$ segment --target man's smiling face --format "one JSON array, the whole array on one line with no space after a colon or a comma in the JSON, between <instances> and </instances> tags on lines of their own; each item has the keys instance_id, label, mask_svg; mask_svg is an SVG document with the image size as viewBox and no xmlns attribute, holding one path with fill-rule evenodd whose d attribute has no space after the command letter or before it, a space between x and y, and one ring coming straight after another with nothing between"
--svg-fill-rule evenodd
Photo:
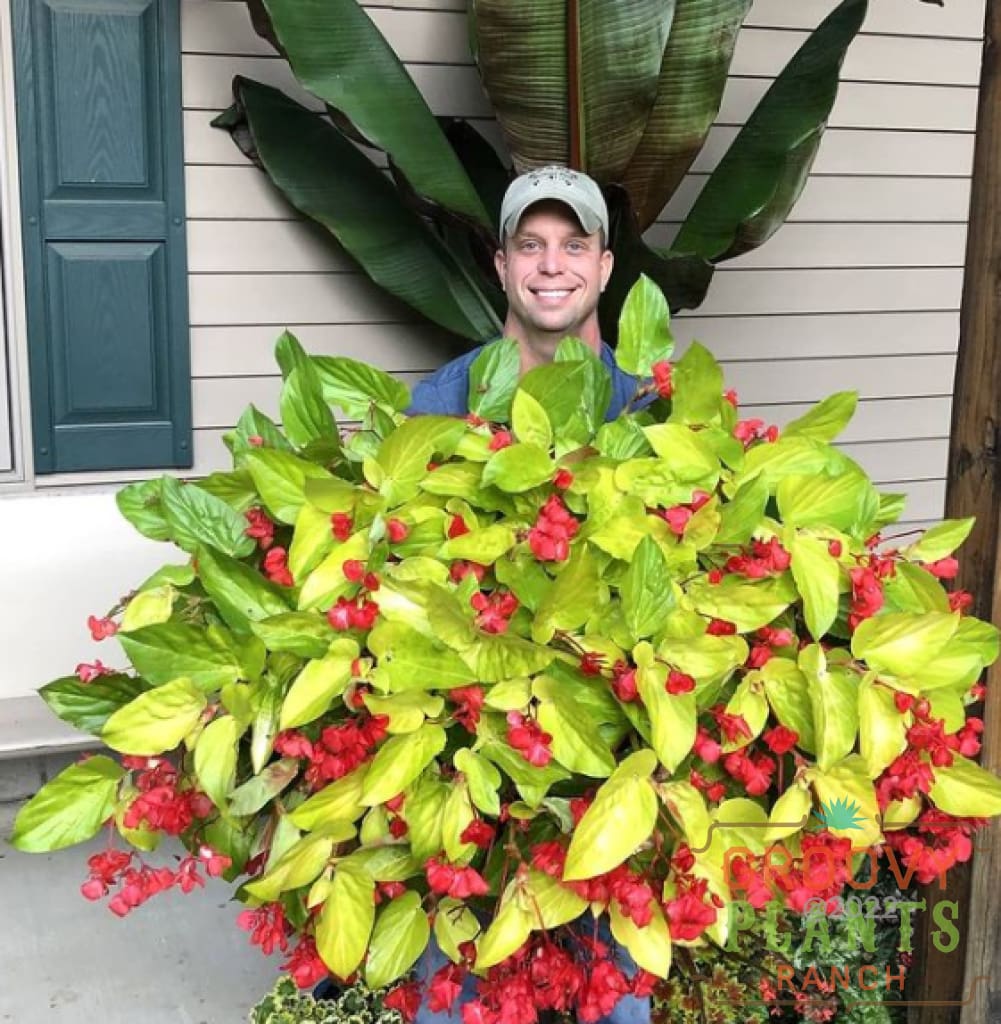
<instances>
[{"instance_id":1,"label":"man's smiling face","mask_svg":"<svg viewBox=\"0 0 1001 1024\"><path fill-rule=\"evenodd\" d=\"M520 327L524 337L573 335L596 343L598 336L596 311L601 292L611 274L613 254L603 249L601 233L586 234L570 209L560 202L544 201L534 205L523 215L515 233L506 239L504 249L496 255L496 268L509 299L508 325Z\"/></svg>"}]
</instances>

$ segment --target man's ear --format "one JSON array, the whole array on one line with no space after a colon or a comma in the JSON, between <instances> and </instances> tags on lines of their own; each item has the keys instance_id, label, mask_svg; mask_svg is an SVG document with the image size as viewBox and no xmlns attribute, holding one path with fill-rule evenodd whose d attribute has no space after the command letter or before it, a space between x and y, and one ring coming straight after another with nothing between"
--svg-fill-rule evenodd
<instances>
[{"instance_id":1,"label":"man's ear","mask_svg":"<svg viewBox=\"0 0 1001 1024\"><path fill-rule=\"evenodd\" d=\"M500 249L495 252L494 260L495 268L502 290L506 290L506 258L504 250Z\"/></svg>"},{"instance_id":2,"label":"man's ear","mask_svg":"<svg viewBox=\"0 0 1001 1024\"><path fill-rule=\"evenodd\" d=\"M604 291L612 273L614 262L614 255L610 249L604 249L601 255L600 261L601 283L601 291Z\"/></svg>"}]
</instances>

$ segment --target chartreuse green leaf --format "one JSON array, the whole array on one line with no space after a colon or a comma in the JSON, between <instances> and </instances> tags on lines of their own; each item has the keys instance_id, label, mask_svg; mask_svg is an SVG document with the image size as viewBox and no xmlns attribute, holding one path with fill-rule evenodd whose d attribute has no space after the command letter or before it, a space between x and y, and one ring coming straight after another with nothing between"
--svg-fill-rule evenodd
<instances>
[{"instance_id":1,"label":"chartreuse green leaf","mask_svg":"<svg viewBox=\"0 0 1001 1024\"><path fill-rule=\"evenodd\" d=\"M799 666L806 678L812 707L817 763L821 769L826 769L843 758L854 748L859 726L858 677L851 670L827 664L821 645L813 644L803 649L799 656Z\"/></svg>"},{"instance_id":2,"label":"chartreuse green leaf","mask_svg":"<svg viewBox=\"0 0 1001 1024\"><path fill-rule=\"evenodd\" d=\"M423 863L430 857L439 854L443 847L443 815L450 787L429 773L418 781L406 795L403 816L408 825L408 836L413 856L419 863Z\"/></svg>"},{"instance_id":3,"label":"chartreuse green leaf","mask_svg":"<svg viewBox=\"0 0 1001 1024\"><path fill-rule=\"evenodd\" d=\"M688 424L707 424L718 417L721 397L723 392L723 376L721 368L709 351L697 342L692 342L684 356L674 365L672 378L673 386L671 422Z\"/></svg>"},{"instance_id":4,"label":"chartreuse green leaf","mask_svg":"<svg viewBox=\"0 0 1001 1024\"><path fill-rule=\"evenodd\" d=\"M254 551L256 545L254 540L246 535L247 522L245 518L220 499L197 487L185 485L175 478L163 477L161 481L161 500L165 518L170 528L172 541L184 550L193 553L204 543L235 557L245 557Z\"/></svg>"},{"instance_id":5,"label":"chartreuse green leaf","mask_svg":"<svg viewBox=\"0 0 1001 1024\"><path fill-rule=\"evenodd\" d=\"M306 479L331 480L331 474L317 464L298 457L286 451L264 448L249 450L241 456L241 463L249 472L268 512L278 521L289 524L295 524L300 509L306 500Z\"/></svg>"},{"instance_id":6,"label":"chartreuse green leaf","mask_svg":"<svg viewBox=\"0 0 1001 1024\"><path fill-rule=\"evenodd\" d=\"M266 676L254 690L251 702L253 712L251 745L250 750L252 767L255 773L261 772L273 753L274 741L277 736L280 710L283 697L283 688L278 680Z\"/></svg>"},{"instance_id":7,"label":"chartreuse green leaf","mask_svg":"<svg viewBox=\"0 0 1001 1024\"><path fill-rule=\"evenodd\" d=\"M848 838L856 848L878 843L881 839L878 805L874 788L863 759L857 755L852 755L827 769L808 769L804 776L812 785L821 807L831 807L839 801L855 805L856 827L846 828L829 825L829 831L839 838Z\"/></svg>"},{"instance_id":8,"label":"chartreuse green leaf","mask_svg":"<svg viewBox=\"0 0 1001 1024\"><path fill-rule=\"evenodd\" d=\"M796 833L806 827L812 807L812 798L808 787L795 780L776 800L769 814L769 827L764 834L764 842L773 843Z\"/></svg>"},{"instance_id":9,"label":"chartreuse green leaf","mask_svg":"<svg viewBox=\"0 0 1001 1024\"><path fill-rule=\"evenodd\" d=\"M570 558L563 566L538 607L532 626L532 639L538 643L548 643L557 630L572 631L583 625L602 601L602 595L605 590L601 582L601 567L594 553L588 545L579 545L572 548Z\"/></svg>"},{"instance_id":10,"label":"chartreuse green leaf","mask_svg":"<svg viewBox=\"0 0 1001 1024\"><path fill-rule=\"evenodd\" d=\"M513 678L533 675L544 670L555 658L557 652L552 648L532 643L517 636L505 634L484 634L476 643L462 652L462 658L469 667L471 676L484 683L492 683Z\"/></svg>"},{"instance_id":11,"label":"chartreuse green leaf","mask_svg":"<svg viewBox=\"0 0 1001 1024\"><path fill-rule=\"evenodd\" d=\"M570 777L570 773L554 761L543 767L537 767L531 764L505 742L489 741L482 748L482 753L508 776L514 783L523 800L532 808L538 808L546 796L549 788L554 784Z\"/></svg>"},{"instance_id":12,"label":"chartreuse green leaf","mask_svg":"<svg viewBox=\"0 0 1001 1024\"><path fill-rule=\"evenodd\" d=\"M106 756L96 755L80 763L70 765L42 787L18 812L10 842L22 852L47 852L65 848L92 838L114 811L119 783L125 774L122 767Z\"/></svg>"},{"instance_id":13,"label":"chartreuse green leaf","mask_svg":"<svg viewBox=\"0 0 1001 1024\"><path fill-rule=\"evenodd\" d=\"M451 456L467 428L464 420L446 416L426 415L408 419L381 443L376 459L384 475L378 489L390 505L396 505L410 499L418 493L419 482L427 475L427 464L437 455L447 458Z\"/></svg>"},{"instance_id":14,"label":"chartreuse green leaf","mask_svg":"<svg viewBox=\"0 0 1001 1024\"><path fill-rule=\"evenodd\" d=\"M541 485L551 479L556 469L548 451L533 443L515 443L496 452L485 465L482 477L482 486L493 485L508 493L520 493Z\"/></svg>"},{"instance_id":15,"label":"chartreuse green leaf","mask_svg":"<svg viewBox=\"0 0 1001 1024\"><path fill-rule=\"evenodd\" d=\"M650 637L662 627L664 619L675 603L673 586L664 556L658 544L649 536L643 538L637 546L619 590L625 622L634 640Z\"/></svg>"},{"instance_id":16,"label":"chartreuse green leaf","mask_svg":"<svg viewBox=\"0 0 1001 1024\"><path fill-rule=\"evenodd\" d=\"M640 695L650 717L652 731L651 744L660 761L669 772L673 772L689 753L695 741L697 728L697 710L695 693L673 695L666 692L665 687L668 675L668 667L658 662L638 667L636 677Z\"/></svg>"},{"instance_id":17,"label":"chartreuse green leaf","mask_svg":"<svg viewBox=\"0 0 1001 1024\"><path fill-rule=\"evenodd\" d=\"M427 723L415 732L391 737L382 744L369 766L365 779L362 794L362 803L371 806L381 804L395 796L412 783L444 748L446 740L445 730L439 725Z\"/></svg>"},{"instance_id":18,"label":"chartreuse green leaf","mask_svg":"<svg viewBox=\"0 0 1001 1024\"><path fill-rule=\"evenodd\" d=\"M819 641L833 625L838 613L840 569L838 561L831 556L826 539L796 533L789 542L788 547L791 557L791 569L794 581L803 599L804 615L807 627L812 637Z\"/></svg>"},{"instance_id":19,"label":"chartreuse green leaf","mask_svg":"<svg viewBox=\"0 0 1001 1024\"><path fill-rule=\"evenodd\" d=\"M148 625L160 624L169 620L177 592L170 584L137 593L129 600L119 628L123 632L130 632Z\"/></svg>"},{"instance_id":20,"label":"chartreuse green leaf","mask_svg":"<svg viewBox=\"0 0 1001 1024\"><path fill-rule=\"evenodd\" d=\"M290 608L284 589L266 579L255 569L221 552L203 546L198 549L197 566L198 577L225 623L238 634L251 632L251 622L288 612Z\"/></svg>"},{"instance_id":21,"label":"chartreuse green leaf","mask_svg":"<svg viewBox=\"0 0 1001 1024\"><path fill-rule=\"evenodd\" d=\"M529 868L524 890L535 918L534 928L553 929L576 920L587 910L588 903L558 880L540 871Z\"/></svg>"},{"instance_id":22,"label":"chartreuse green leaf","mask_svg":"<svg viewBox=\"0 0 1001 1024\"><path fill-rule=\"evenodd\" d=\"M500 803L498 793L502 779L496 767L483 757L466 748L462 748L455 753L453 760L454 767L466 777L470 798L475 807L484 814L496 817L500 811Z\"/></svg>"},{"instance_id":23,"label":"chartreuse green leaf","mask_svg":"<svg viewBox=\"0 0 1001 1024\"><path fill-rule=\"evenodd\" d=\"M119 674L99 676L89 683L84 683L76 676L64 677L42 687L38 692L50 709L62 720L85 732L97 735L107 720L115 711L129 703L149 687L143 680Z\"/></svg>"},{"instance_id":24,"label":"chartreuse green leaf","mask_svg":"<svg viewBox=\"0 0 1001 1024\"><path fill-rule=\"evenodd\" d=\"M433 927L435 937L442 951L455 963L461 962L463 958L458 947L465 942L474 940L481 930L480 923L470 909L458 900L451 897L445 897L439 900Z\"/></svg>"},{"instance_id":25,"label":"chartreuse green leaf","mask_svg":"<svg viewBox=\"0 0 1001 1024\"><path fill-rule=\"evenodd\" d=\"M483 346L469 368L468 405L470 412L488 421L508 422L512 414L512 401L516 391L520 374L520 354L517 342L509 338L504 338Z\"/></svg>"},{"instance_id":26,"label":"chartreuse green leaf","mask_svg":"<svg viewBox=\"0 0 1001 1024\"><path fill-rule=\"evenodd\" d=\"M936 767L934 771L935 780L929 792L929 797L936 807L949 814L959 817L989 817L1001 814L1001 781L992 773L960 755L954 755L953 765Z\"/></svg>"},{"instance_id":27,"label":"chartreuse green leaf","mask_svg":"<svg viewBox=\"0 0 1001 1024\"><path fill-rule=\"evenodd\" d=\"M799 736L798 746L812 754L816 749L816 737L813 719L813 707L811 699L811 688L806 676L792 659L781 657L773 657L760 669L760 675L764 683L766 696L778 721L784 726L797 732Z\"/></svg>"},{"instance_id":28,"label":"chartreuse green leaf","mask_svg":"<svg viewBox=\"0 0 1001 1024\"><path fill-rule=\"evenodd\" d=\"M336 636L325 617L311 612L285 612L250 623L253 633L262 641L269 651L285 651L304 658L319 658L323 656Z\"/></svg>"},{"instance_id":29,"label":"chartreuse green leaf","mask_svg":"<svg viewBox=\"0 0 1001 1024\"><path fill-rule=\"evenodd\" d=\"M498 911L483 936L477 942L476 973L482 972L506 959L522 945L537 925L537 916L530 907L530 901L519 887L519 879L514 879L508 886L500 902Z\"/></svg>"},{"instance_id":30,"label":"chartreuse green leaf","mask_svg":"<svg viewBox=\"0 0 1001 1024\"><path fill-rule=\"evenodd\" d=\"M251 404L243 412L234 430L224 435L223 439L230 451L236 456L262 447L288 451L292 447L272 419Z\"/></svg>"},{"instance_id":31,"label":"chartreuse green leaf","mask_svg":"<svg viewBox=\"0 0 1001 1024\"><path fill-rule=\"evenodd\" d=\"M726 575L719 584L710 584L705 577L692 581L686 593L699 614L732 622L740 632L750 632L770 623L796 600L798 594L791 575L785 574L750 582L737 574Z\"/></svg>"},{"instance_id":32,"label":"chartreuse green leaf","mask_svg":"<svg viewBox=\"0 0 1001 1024\"><path fill-rule=\"evenodd\" d=\"M280 730L292 729L315 720L327 711L335 698L344 692L352 678L352 665L359 651L356 643L347 639L341 639L334 642L329 653L318 659L309 661L295 679L282 704L279 725Z\"/></svg>"},{"instance_id":33,"label":"chartreuse green leaf","mask_svg":"<svg viewBox=\"0 0 1001 1024\"><path fill-rule=\"evenodd\" d=\"M306 831L313 831L334 822L355 822L367 808L360 802L367 766L362 766L323 787L292 811L289 816L294 825Z\"/></svg>"},{"instance_id":34,"label":"chartreuse green leaf","mask_svg":"<svg viewBox=\"0 0 1001 1024\"><path fill-rule=\"evenodd\" d=\"M857 658L864 661L874 670L904 677L913 675L931 662L943 652L956 632L960 617L954 614L934 613L917 614L909 613L891 613L874 616L863 621L854 632L851 644L852 653Z\"/></svg>"},{"instance_id":35,"label":"chartreuse green leaf","mask_svg":"<svg viewBox=\"0 0 1001 1024\"><path fill-rule=\"evenodd\" d=\"M670 782L657 784L656 789L660 798L671 814L682 831L688 845L694 850L704 850L709 836L710 821L704 796L686 779Z\"/></svg>"},{"instance_id":36,"label":"chartreuse green leaf","mask_svg":"<svg viewBox=\"0 0 1001 1024\"><path fill-rule=\"evenodd\" d=\"M548 453L553 441L552 426L542 404L526 391L519 389L515 391L511 409L511 424L518 441L541 448Z\"/></svg>"},{"instance_id":37,"label":"chartreuse green leaf","mask_svg":"<svg viewBox=\"0 0 1001 1024\"><path fill-rule=\"evenodd\" d=\"M416 731L424 722L427 717L437 717L443 712L445 702L441 696L430 694L422 690L412 690L383 696L373 693L364 694L365 705L373 715L380 715L388 718L387 731L392 734L400 734Z\"/></svg>"},{"instance_id":38,"label":"chartreuse green leaf","mask_svg":"<svg viewBox=\"0 0 1001 1024\"><path fill-rule=\"evenodd\" d=\"M474 529L465 534L446 541L439 550L438 557L445 560L460 559L476 560L482 564L491 564L513 547L517 540L515 528L505 523L496 523L480 529Z\"/></svg>"},{"instance_id":39,"label":"chartreuse green leaf","mask_svg":"<svg viewBox=\"0 0 1001 1024\"><path fill-rule=\"evenodd\" d=\"M568 850L563 877L565 881L580 880L597 876L615 868L633 854L649 837L655 825L657 813L657 799L650 778L657 764L657 757L652 750L642 750L626 757L613 774L599 789L594 800L575 830Z\"/></svg>"},{"instance_id":40,"label":"chartreuse green leaf","mask_svg":"<svg viewBox=\"0 0 1001 1024\"><path fill-rule=\"evenodd\" d=\"M704 481L716 481L721 463L710 445L686 425L678 422L668 422L645 427L643 432L659 458L678 483L700 483ZM690 500L690 490L685 499Z\"/></svg>"},{"instance_id":41,"label":"chartreuse green leaf","mask_svg":"<svg viewBox=\"0 0 1001 1024\"><path fill-rule=\"evenodd\" d=\"M557 456L589 442L604 419L611 395L608 371L601 362L591 356L571 361L558 361L534 367L520 379L519 388L527 392L545 407L554 432Z\"/></svg>"},{"instance_id":42,"label":"chartreuse green leaf","mask_svg":"<svg viewBox=\"0 0 1001 1024\"><path fill-rule=\"evenodd\" d=\"M743 483L729 501L720 506L720 526L715 539L718 545L744 545L749 541L753 532L761 523L769 497L768 487L759 476Z\"/></svg>"},{"instance_id":43,"label":"chartreuse green leaf","mask_svg":"<svg viewBox=\"0 0 1001 1024\"><path fill-rule=\"evenodd\" d=\"M373 404L395 411L403 412L410 403L409 392L405 385L386 372L362 362L343 356L313 356L311 361L319 376L323 396L327 402L342 409L350 417L362 420Z\"/></svg>"},{"instance_id":44,"label":"chartreuse green leaf","mask_svg":"<svg viewBox=\"0 0 1001 1024\"><path fill-rule=\"evenodd\" d=\"M395 692L411 690L444 689L467 685L472 679L470 668L460 656L433 638L417 631L403 623L382 621L369 634L367 646L378 660L377 671L386 688Z\"/></svg>"},{"instance_id":45,"label":"chartreuse green leaf","mask_svg":"<svg viewBox=\"0 0 1001 1024\"><path fill-rule=\"evenodd\" d=\"M861 471L855 472L844 471L832 474L790 475L779 481L776 491L776 499L780 517L786 525L799 527L822 526L846 531L860 529L870 523L878 511L879 503L878 493Z\"/></svg>"},{"instance_id":46,"label":"chartreuse green leaf","mask_svg":"<svg viewBox=\"0 0 1001 1024\"><path fill-rule=\"evenodd\" d=\"M175 565L169 564L162 566L143 581L137 589L140 592L156 589L164 585L168 584L176 588L186 588L194 581L195 573L193 566L188 563L183 565Z\"/></svg>"},{"instance_id":47,"label":"chartreuse green leaf","mask_svg":"<svg viewBox=\"0 0 1001 1024\"><path fill-rule=\"evenodd\" d=\"M296 581L300 584L299 601L299 610L315 609L326 610L339 598L353 591L357 585L347 580L343 572L343 563L348 560L367 561L369 553L369 540L362 531L354 534L346 541L334 547L314 569L302 580Z\"/></svg>"},{"instance_id":48,"label":"chartreuse green leaf","mask_svg":"<svg viewBox=\"0 0 1001 1024\"><path fill-rule=\"evenodd\" d=\"M854 415L858 401L858 393L854 391L844 391L830 395L814 406L805 414L787 424L783 430L783 437L806 437L823 442L832 442L848 424Z\"/></svg>"},{"instance_id":49,"label":"chartreuse green leaf","mask_svg":"<svg viewBox=\"0 0 1001 1024\"><path fill-rule=\"evenodd\" d=\"M767 811L757 802L748 798L733 798L723 801L712 813L712 822L715 826L712 836L712 852L710 856L718 851L722 860L726 850L734 847L747 849L757 856L765 852L765 834L768 821Z\"/></svg>"},{"instance_id":50,"label":"chartreuse green leaf","mask_svg":"<svg viewBox=\"0 0 1001 1024\"><path fill-rule=\"evenodd\" d=\"M244 513L252 506L258 504L259 498L248 470L239 469L231 472L216 472L190 483L223 501L237 512Z\"/></svg>"},{"instance_id":51,"label":"chartreuse green leaf","mask_svg":"<svg viewBox=\"0 0 1001 1024\"><path fill-rule=\"evenodd\" d=\"M234 817L241 817L255 814L278 795L295 779L299 772L299 761L294 758L285 758L270 764L258 775L252 777L233 790L229 799L229 813Z\"/></svg>"},{"instance_id":52,"label":"chartreuse green leaf","mask_svg":"<svg viewBox=\"0 0 1001 1024\"><path fill-rule=\"evenodd\" d=\"M964 519L946 520L926 530L920 540L905 548L902 553L908 559L927 563L937 561L950 555L967 539L975 524L975 517L969 517Z\"/></svg>"},{"instance_id":53,"label":"chartreuse green leaf","mask_svg":"<svg viewBox=\"0 0 1001 1024\"><path fill-rule=\"evenodd\" d=\"M170 527L166 520L161 501L161 478L130 484L116 493L116 504L122 516L130 522L140 534L153 540L160 541L170 540L172 535Z\"/></svg>"},{"instance_id":54,"label":"chartreuse green leaf","mask_svg":"<svg viewBox=\"0 0 1001 1024\"><path fill-rule=\"evenodd\" d=\"M337 543L332 533L330 513L323 511L308 501L300 508L288 556L288 566L294 580L301 581L329 552Z\"/></svg>"},{"instance_id":55,"label":"chartreuse green leaf","mask_svg":"<svg viewBox=\"0 0 1001 1024\"><path fill-rule=\"evenodd\" d=\"M939 581L925 569L915 564L899 561L893 576L883 581L883 589L887 611L900 611L916 613L929 612L950 612L948 597Z\"/></svg>"},{"instance_id":56,"label":"chartreuse green leaf","mask_svg":"<svg viewBox=\"0 0 1001 1024\"><path fill-rule=\"evenodd\" d=\"M746 661L748 654L747 642L741 636L717 636L708 634L678 638L670 637L663 640L656 648L657 657L696 680L696 695L700 696L705 691L713 693L716 685L726 680L738 666Z\"/></svg>"},{"instance_id":57,"label":"chartreuse green leaf","mask_svg":"<svg viewBox=\"0 0 1001 1024\"><path fill-rule=\"evenodd\" d=\"M158 626L148 626L127 635L119 634L117 638L136 672L155 686L159 686L184 675L201 689L209 692L246 677L241 662L232 646L226 643L222 633L213 633L180 623L164 623Z\"/></svg>"},{"instance_id":58,"label":"chartreuse green leaf","mask_svg":"<svg viewBox=\"0 0 1001 1024\"><path fill-rule=\"evenodd\" d=\"M650 908L652 915L651 920L642 928L636 925L632 918L622 913L617 902L613 900L609 906L609 920L612 934L618 943L626 949L639 967L661 978L666 978L670 970L672 957L672 945L669 929L660 905L651 900Z\"/></svg>"},{"instance_id":59,"label":"chartreuse green leaf","mask_svg":"<svg viewBox=\"0 0 1001 1024\"><path fill-rule=\"evenodd\" d=\"M303 447L317 440L339 440L338 430L332 413L323 396L319 375L308 357L293 368L284 382L280 396L280 413L284 429L290 440L299 447Z\"/></svg>"},{"instance_id":60,"label":"chartreuse green leaf","mask_svg":"<svg viewBox=\"0 0 1001 1024\"><path fill-rule=\"evenodd\" d=\"M533 692L538 701L538 721L543 730L552 735L551 747L556 760L570 771L595 778L608 778L615 768L616 760L608 745L602 738L597 725L585 709L578 705L572 692L558 682L543 675L534 680Z\"/></svg>"},{"instance_id":61,"label":"chartreuse green leaf","mask_svg":"<svg viewBox=\"0 0 1001 1024\"><path fill-rule=\"evenodd\" d=\"M448 860L454 863L468 863L478 850L475 844L461 841L460 837L465 830L476 818L471 801L468 784L460 782L450 787L450 791L442 809L442 843Z\"/></svg>"},{"instance_id":62,"label":"chartreuse green leaf","mask_svg":"<svg viewBox=\"0 0 1001 1024\"><path fill-rule=\"evenodd\" d=\"M375 906L373 896L376 882L364 868L348 863L341 863L335 870L330 892L320 914L316 929L317 949L324 963L337 978L346 979L360 966L368 947L375 920Z\"/></svg>"},{"instance_id":63,"label":"chartreuse green leaf","mask_svg":"<svg viewBox=\"0 0 1001 1024\"><path fill-rule=\"evenodd\" d=\"M238 754L238 744L243 728L234 716L224 715L209 723L199 735L194 751L194 768L200 787L218 808L225 811L228 798L234 786Z\"/></svg>"},{"instance_id":64,"label":"chartreuse green leaf","mask_svg":"<svg viewBox=\"0 0 1001 1024\"><path fill-rule=\"evenodd\" d=\"M743 735L731 741L726 741L723 746L723 751L727 753L745 746L760 735L767 721L769 706L759 679L749 675L738 684L726 707L726 714L741 716L748 726L749 735Z\"/></svg>"},{"instance_id":65,"label":"chartreuse green leaf","mask_svg":"<svg viewBox=\"0 0 1001 1024\"><path fill-rule=\"evenodd\" d=\"M427 915L422 908L420 894L414 891L410 891L388 903L379 914L370 939L365 966L365 979L368 986L374 989L382 988L401 977L412 967L428 944L431 930Z\"/></svg>"},{"instance_id":66,"label":"chartreuse green leaf","mask_svg":"<svg viewBox=\"0 0 1001 1024\"><path fill-rule=\"evenodd\" d=\"M338 823L319 833L311 834L296 841L273 863L261 877L245 884L247 893L264 902L275 900L284 892L300 888L313 882L326 866L336 843L353 837L356 831L351 824Z\"/></svg>"},{"instance_id":67,"label":"chartreuse green leaf","mask_svg":"<svg viewBox=\"0 0 1001 1024\"><path fill-rule=\"evenodd\" d=\"M175 748L197 724L207 704L206 698L190 679L180 678L143 693L111 715L101 731L101 738L112 749L132 755L155 756Z\"/></svg>"},{"instance_id":68,"label":"chartreuse green leaf","mask_svg":"<svg viewBox=\"0 0 1001 1024\"><path fill-rule=\"evenodd\" d=\"M870 777L875 778L907 747L907 723L894 704L894 691L867 678L860 684L858 693L859 750L867 765Z\"/></svg>"},{"instance_id":69,"label":"chartreuse green leaf","mask_svg":"<svg viewBox=\"0 0 1001 1024\"><path fill-rule=\"evenodd\" d=\"M630 290L622 306L619 318L618 342L615 352L616 363L624 372L640 377L650 377L654 363L670 359L674 346L674 340L670 330L670 312L664 294L646 274L641 274Z\"/></svg>"},{"instance_id":70,"label":"chartreuse green leaf","mask_svg":"<svg viewBox=\"0 0 1001 1024\"><path fill-rule=\"evenodd\" d=\"M757 476L761 478L772 493L780 480L789 475L809 475L823 473L831 463L833 450L830 445L805 437L780 437L775 443L754 446L747 452L743 468L736 478L738 487Z\"/></svg>"}]
</instances>

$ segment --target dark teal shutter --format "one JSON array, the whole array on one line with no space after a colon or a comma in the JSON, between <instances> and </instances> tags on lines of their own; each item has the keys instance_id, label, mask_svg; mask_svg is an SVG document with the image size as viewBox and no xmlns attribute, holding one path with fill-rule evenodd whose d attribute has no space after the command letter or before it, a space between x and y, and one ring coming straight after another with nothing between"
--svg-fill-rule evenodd
<instances>
[{"instance_id":1,"label":"dark teal shutter","mask_svg":"<svg viewBox=\"0 0 1001 1024\"><path fill-rule=\"evenodd\" d=\"M191 466L191 428L180 79L179 0L15 0L16 84L35 469L40 472Z\"/></svg>"}]
</instances>

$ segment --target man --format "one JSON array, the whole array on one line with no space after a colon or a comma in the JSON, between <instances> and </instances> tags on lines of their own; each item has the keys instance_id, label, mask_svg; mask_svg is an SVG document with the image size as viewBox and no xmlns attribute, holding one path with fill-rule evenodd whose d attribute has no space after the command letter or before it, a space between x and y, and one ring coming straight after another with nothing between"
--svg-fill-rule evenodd
<instances>
[{"instance_id":1,"label":"man","mask_svg":"<svg viewBox=\"0 0 1001 1024\"><path fill-rule=\"evenodd\" d=\"M576 336L600 356L612 375L613 394L605 419L615 419L637 389L637 379L617 368L611 349L600 338L597 305L612 272L613 255L607 247L609 229L607 205L597 184L588 176L563 167L551 166L530 171L513 180L503 198L500 219L501 248L495 255L496 270L509 303L503 330L504 336L518 341L522 373L553 359L557 345L566 336ZM446 364L414 388L408 413L464 416L468 411L469 367L483 349L477 348Z\"/></svg>"},{"instance_id":2,"label":"man","mask_svg":"<svg viewBox=\"0 0 1001 1024\"><path fill-rule=\"evenodd\" d=\"M509 304L503 335L517 341L521 357L521 373L553 360L558 343L566 336L576 336L598 354L611 373L613 392L606 419L615 419L637 390L638 380L617 367L611 349L601 340L596 306L612 272L613 256L607 245L609 229L607 207L598 185L586 175L561 167L551 166L529 172L514 180L503 197L499 231L503 248L495 256L495 266ZM464 416L468 411L469 367L482 350L478 348L453 360L415 387L408 413ZM626 995L599 1024L650 1024L650 1000ZM414 1024L461 1024L461 1004L474 997L475 979L469 975L451 1012L432 1012L424 1001ZM434 940L417 965L417 976L425 980L448 962ZM614 955L630 972L635 968L625 951L616 947ZM611 941L605 925L600 930L602 940Z\"/></svg>"}]
</instances>

